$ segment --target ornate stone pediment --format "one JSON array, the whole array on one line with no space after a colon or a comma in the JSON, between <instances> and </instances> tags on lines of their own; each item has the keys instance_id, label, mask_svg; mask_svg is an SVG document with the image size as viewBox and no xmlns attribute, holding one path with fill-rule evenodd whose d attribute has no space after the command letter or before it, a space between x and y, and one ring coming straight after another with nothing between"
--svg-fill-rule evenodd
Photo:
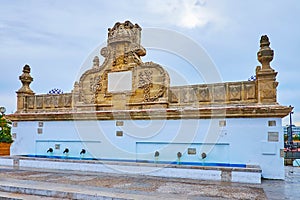
<instances>
[{"instance_id":1,"label":"ornate stone pediment","mask_svg":"<svg viewBox=\"0 0 300 200\"><path fill-rule=\"evenodd\" d=\"M159 65L152 62L143 63L141 59L142 56L146 55L146 51L141 45L141 30L142 30L138 24L133 25L130 21L126 21L123 23L116 23L113 28L108 29L108 35L107 46L101 49L101 54L105 59L102 65L99 65L99 58L95 56L93 67L92 69L86 71L81 77L79 83L79 102L76 103L80 105L89 104L93 104L100 110L108 108L125 109L130 109L138 107L145 103L156 102L167 105L168 90L170 81L168 73Z\"/></svg>"}]
</instances>

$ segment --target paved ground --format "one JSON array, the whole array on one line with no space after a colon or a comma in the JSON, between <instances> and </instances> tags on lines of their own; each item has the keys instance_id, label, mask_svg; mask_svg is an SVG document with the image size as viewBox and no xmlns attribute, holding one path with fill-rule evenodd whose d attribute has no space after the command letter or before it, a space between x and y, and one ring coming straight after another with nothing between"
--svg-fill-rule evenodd
<instances>
[{"instance_id":1,"label":"paved ground","mask_svg":"<svg viewBox=\"0 0 300 200\"><path fill-rule=\"evenodd\" d=\"M300 199L298 192L300 189L300 168L286 167L286 181L263 180L262 184L245 184L229 183L210 181L202 181L186 179L160 178L132 175L122 175L98 173L89 173L70 171L69 172L54 170L13 169L8 167L0 167L0 198L15 199L43 199L48 200L73 198L84 199L101 199L101 197L108 197L116 199L193 199L249 199ZM42 195L56 195L58 198L43 197ZM20 192L30 194L35 194L35 196L30 195L18 194Z\"/></svg>"},{"instance_id":2,"label":"paved ground","mask_svg":"<svg viewBox=\"0 0 300 200\"><path fill-rule=\"evenodd\" d=\"M289 167L285 167L286 176L284 181L276 180L263 180L261 185L268 199L277 200L287 199L291 199L295 200L296 199L300 199L300 167L293 167L287 166Z\"/></svg>"}]
</instances>

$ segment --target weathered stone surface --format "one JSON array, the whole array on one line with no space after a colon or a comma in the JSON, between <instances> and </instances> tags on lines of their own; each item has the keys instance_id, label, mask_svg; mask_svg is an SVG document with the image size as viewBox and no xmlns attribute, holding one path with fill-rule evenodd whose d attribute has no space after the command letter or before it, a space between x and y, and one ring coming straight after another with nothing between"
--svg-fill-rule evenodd
<instances>
[{"instance_id":1,"label":"weathered stone surface","mask_svg":"<svg viewBox=\"0 0 300 200\"><path fill-rule=\"evenodd\" d=\"M263 65L256 68L256 81L247 81L207 84L192 85L171 87L168 73L161 65L151 62L143 62L141 57L147 54L141 43L141 27L128 21L123 23L116 23L113 28L108 29L108 35L107 46L101 49L100 53L105 59L101 65L98 56L94 57L91 68L83 73L78 82L74 83L74 88L70 93L60 94L43 94L35 95L28 85L34 80L30 75L30 67L26 65L20 78L23 86L17 91L18 105L17 112L9 117L15 120L56 120L89 119L95 118L100 119L111 119L118 118L115 112L124 113L119 116L125 116L134 119L165 118L200 118L223 117L284 117L290 112L291 108L278 105L277 100L277 89L276 72L270 66L274 52L269 46L270 42L268 36L262 36L260 43L260 49L257 54L258 60ZM156 114L149 116L149 112L144 110L158 110ZM124 115L127 111L131 115Z\"/></svg>"}]
</instances>

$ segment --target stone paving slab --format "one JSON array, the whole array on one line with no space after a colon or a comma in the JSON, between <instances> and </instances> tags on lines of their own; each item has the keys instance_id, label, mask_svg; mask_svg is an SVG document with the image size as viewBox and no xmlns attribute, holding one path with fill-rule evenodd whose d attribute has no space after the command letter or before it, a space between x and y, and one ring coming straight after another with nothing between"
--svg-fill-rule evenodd
<instances>
[{"instance_id":1,"label":"stone paving slab","mask_svg":"<svg viewBox=\"0 0 300 200\"><path fill-rule=\"evenodd\" d=\"M134 199L186 199L199 200L206 199L210 200L223 199L270 199L274 200L289 199L300 199L300 167L285 167L286 171L285 180L262 180L262 184L250 184L230 183L214 181L204 181L189 179L167 178L152 177L139 175L122 175L102 173L75 171L49 170L28 168L16 169L6 166L0 166L0 199L30 199L28 200L43 199L50 200L63 199L54 195L56 193L65 194L64 199L71 198L91 199L95 195L94 199L101 199L101 195L107 199L117 198Z\"/></svg>"},{"instance_id":2,"label":"stone paving slab","mask_svg":"<svg viewBox=\"0 0 300 200\"><path fill-rule=\"evenodd\" d=\"M53 197L67 199L87 199L91 200L96 199L112 199L116 200L131 199L147 199L151 200L153 199L157 199L158 196L154 195L152 196L148 196L142 193L141 194L132 192L127 192L119 190L111 190L106 188L102 188L84 187L76 185L70 185L57 183L53 183L37 181L20 180L10 179L0 179L0 190L3 190L9 192L25 194L31 194L35 195ZM182 199L185 197L181 195L162 195L158 198L167 200L172 199Z\"/></svg>"},{"instance_id":3,"label":"stone paving slab","mask_svg":"<svg viewBox=\"0 0 300 200\"><path fill-rule=\"evenodd\" d=\"M0 190L8 192L50 196L55 197L77 199L156 199L245 199L266 199L265 194L260 184L238 184L209 181L203 181L188 179L162 178L134 175L122 175L98 173L87 173L75 171L41 170L43 169L15 169L7 167L0 167Z\"/></svg>"}]
</instances>

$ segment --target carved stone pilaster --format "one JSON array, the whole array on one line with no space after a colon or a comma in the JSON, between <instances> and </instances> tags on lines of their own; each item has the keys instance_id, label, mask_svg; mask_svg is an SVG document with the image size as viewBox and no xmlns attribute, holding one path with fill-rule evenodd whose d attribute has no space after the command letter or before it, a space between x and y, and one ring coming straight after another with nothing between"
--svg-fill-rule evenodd
<instances>
[{"instance_id":1,"label":"carved stone pilaster","mask_svg":"<svg viewBox=\"0 0 300 200\"><path fill-rule=\"evenodd\" d=\"M271 68L270 63L273 60L274 52L269 46L270 45L269 38L265 35L264 34L261 38L260 43L260 49L257 54L258 60L262 65L263 66L258 66L256 69L256 81L257 87L258 103L271 104L277 104L277 89L278 83L276 80L277 72L275 72L275 70Z\"/></svg>"}]
</instances>

